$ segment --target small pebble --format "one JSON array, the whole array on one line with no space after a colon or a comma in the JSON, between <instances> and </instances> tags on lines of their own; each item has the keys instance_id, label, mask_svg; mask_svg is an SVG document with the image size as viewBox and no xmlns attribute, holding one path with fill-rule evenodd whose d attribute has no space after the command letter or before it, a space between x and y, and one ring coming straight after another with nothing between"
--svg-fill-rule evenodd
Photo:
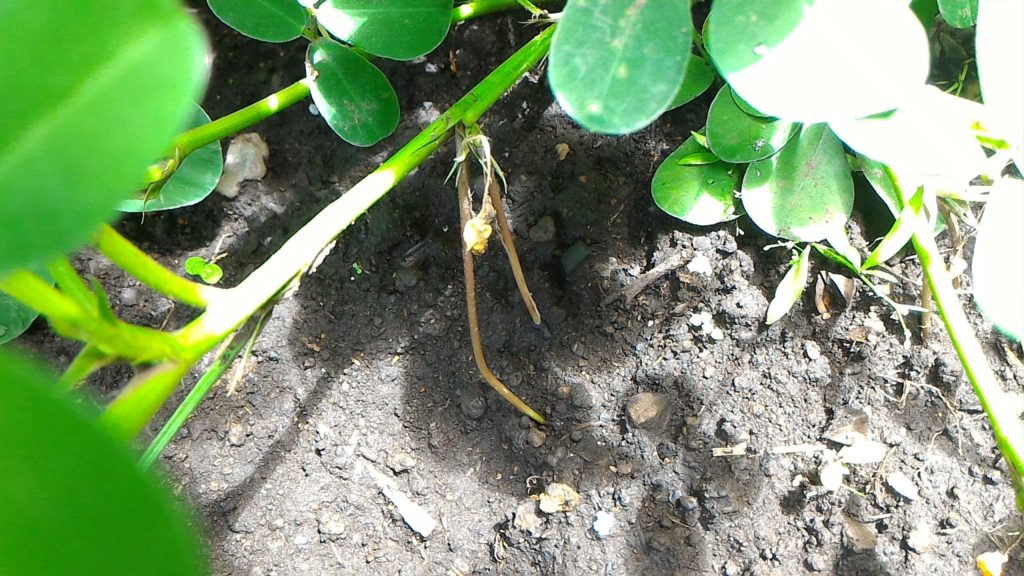
<instances>
[{"instance_id":1,"label":"small pebble","mask_svg":"<svg viewBox=\"0 0 1024 576\"><path fill-rule=\"evenodd\" d=\"M546 433L536 428L532 428L528 434L528 440L531 446L538 448L542 446L545 442L546 438Z\"/></svg>"},{"instance_id":2,"label":"small pebble","mask_svg":"<svg viewBox=\"0 0 1024 576\"><path fill-rule=\"evenodd\" d=\"M140 291L137 287L131 286L121 291L120 298L120 303L125 306L134 306L139 303L141 296Z\"/></svg>"},{"instance_id":3,"label":"small pebble","mask_svg":"<svg viewBox=\"0 0 1024 576\"><path fill-rule=\"evenodd\" d=\"M614 516L610 513L602 510L597 512L594 517L592 528L597 538L601 539L610 535L614 529L615 521Z\"/></svg>"},{"instance_id":4,"label":"small pebble","mask_svg":"<svg viewBox=\"0 0 1024 576\"><path fill-rule=\"evenodd\" d=\"M330 510L322 511L318 519L318 529L319 533L331 539L340 537L345 534L347 527L344 521L344 516L338 512Z\"/></svg>"},{"instance_id":5,"label":"small pebble","mask_svg":"<svg viewBox=\"0 0 1024 576\"><path fill-rule=\"evenodd\" d=\"M386 464L396 475L407 471L413 468L417 463L414 457L406 453L389 454Z\"/></svg>"},{"instance_id":6,"label":"small pebble","mask_svg":"<svg viewBox=\"0 0 1024 576\"><path fill-rule=\"evenodd\" d=\"M229 445L235 447L240 447L245 443L246 435L246 426L240 422L232 421L228 423L227 438Z\"/></svg>"},{"instance_id":7,"label":"small pebble","mask_svg":"<svg viewBox=\"0 0 1024 576\"><path fill-rule=\"evenodd\" d=\"M924 554L931 548L933 537L930 529L926 524L922 523L908 534L905 540L908 549L918 554Z\"/></svg>"},{"instance_id":8,"label":"small pebble","mask_svg":"<svg viewBox=\"0 0 1024 576\"><path fill-rule=\"evenodd\" d=\"M632 425L639 428L651 428L662 422L661 417L665 414L669 404L669 398L663 394L648 392L643 392L633 396L627 401L626 410L626 415Z\"/></svg>"},{"instance_id":9,"label":"small pebble","mask_svg":"<svg viewBox=\"0 0 1024 576\"><path fill-rule=\"evenodd\" d=\"M543 217L530 229L528 234L531 241L539 243L548 242L554 240L556 229L554 219L549 215Z\"/></svg>"},{"instance_id":10,"label":"small pebble","mask_svg":"<svg viewBox=\"0 0 1024 576\"><path fill-rule=\"evenodd\" d=\"M712 264L709 258L702 254L698 254L687 264L686 269L689 273L711 276L713 272Z\"/></svg>"}]
</instances>

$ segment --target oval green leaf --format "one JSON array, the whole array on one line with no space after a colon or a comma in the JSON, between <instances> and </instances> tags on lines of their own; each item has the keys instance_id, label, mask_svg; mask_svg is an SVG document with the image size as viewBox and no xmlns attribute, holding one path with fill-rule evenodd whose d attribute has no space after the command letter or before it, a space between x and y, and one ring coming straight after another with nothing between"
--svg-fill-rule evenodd
<instances>
[{"instance_id":1,"label":"oval green leaf","mask_svg":"<svg viewBox=\"0 0 1024 576\"><path fill-rule=\"evenodd\" d=\"M399 107L397 96L387 79L378 68L350 48L329 39L321 39L311 44L307 58L317 74L311 90L313 99L321 115L335 132L345 141L357 146L365 147L375 144L392 133L398 125Z\"/></svg>"},{"instance_id":2,"label":"oval green leaf","mask_svg":"<svg viewBox=\"0 0 1024 576\"><path fill-rule=\"evenodd\" d=\"M704 59L696 55L691 55L687 64L683 81L679 88L668 109L673 109L681 106L695 99L705 92L712 84L716 76L713 66Z\"/></svg>"},{"instance_id":3,"label":"oval green leaf","mask_svg":"<svg viewBox=\"0 0 1024 576\"><path fill-rule=\"evenodd\" d=\"M36 311L26 306L19 301L0 291L0 345L4 344L13 340L23 333L39 315Z\"/></svg>"},{"instance_id":4,"label":"oval green leaf","mask_svg":"<svg viewBox=\"0 0 1024 576\"><path fill-rule=\"evenodd\" d=\"M114 441L49 381L33 365L0 350L0 460L4 466L0 484L0 574L39 574L69 576L90 573L126 576L143 573L164 576L196 576L205 573L197 542L181 509L153 475L141 472L127 447ZM55 550L54 536L60 534L59 551Z\"/></svg>"},{"instance_id":5,"label":"oval green leaf","mask_svg":"<svg viewBox=\"0 0 1024 576\"><path fill-rule=\"evenodd\" d=\"M306 25L306 9L295 0L207 0L210 8L217 18L244 35L266 42L287 42L300 36Z\"/></svg>"},{"instance_id":6,"label":"oval green leaf","mask_svg":"<svg viewBox=\"0 0 1024 576\"><path fill-rule=\"evenodd\" d=\"M221 143L217 141L196 150L185 158L180 166L154 196L146 198L144 191L139 193L137 198L125 199L116 206L120 211L132 213L149 212L172 209L193 205L206 198L216 186L223 171L223 161ZM210 118L202 108L195 104L189 128L194 127L211 122Z\"/></svg>"},{"instance_id":7,"label":"oval green leaf","mask_svg":"<svg viewBox=\"0 0 1024 576\"><path fill-rule=\"evenodd\" d=\"M810 246L804 248L796 259L792 262L791 266L777 287L773 298L769 305L766 315L766 324L770 325L783 317L799 299L807 283Z\"/></svg>"},{"instance_id":8,"label":"oval green leaf","mask_svg":"<svg viewBox=\"0 0 1024 576\"><path fill-rule=\"evenodd\" d=\"M852 211L854 196L853 182L842 145L825 124L804 125L799 134L777 154L748 165L742 184L742 201L744 208L756 225L768 234L795 241L820 241L844 225Z\"/></svg>"},{"instance_id":9,"label":"oval green leaf","mask_svg":"<svg viewBox=\"0 0 1024 576\"><path fill-rule=\"evenodd\" d=\"M938 8L943 18L950 26L961 29L970 27L974 25L977 19L978 13L978 0L937 0ZM1018 30L1022 21L1017 21Z\"/></svg>"},{"instance_id":10,"label":"oval green leaf","mask_svg":"<svg viewBox=\"0 0 1024 576\"><path fill-rule=\"evenodd\" d=\"M951 189L960 189L985 169L986 157L974 134L972 127L982 115L981 105L946 93L932 86L922 86L898 109L892 112L860 119L831 122L830 127L846 144L859 153L890 166L899 173L926 178Z\"/></svg>"},{"instance_id":11,"label":"oval green leaf","mask_svg":"<svg viewBox=\"0 0 1024 576\"><path fill-rule=\"evenodd\" d=\"M396 60L411 60L430 52L442 42L450 29L453 6L453 0L327 0L314 9L318 22L334 36L372 54Z\"/></svg>"},{"instance_id":12,"label":"oval green leaf","mask_svg":"<svg viewBox=\"0 0 1024 576\"><path fill-rule=\"evenodd\" d=\"M199 99L206 75L205 44L201 29L176 1L159 0L41 3L28 0L10 0L0 4L0 20L5 24L0 39L0 94L5 94L0 120L0 242L0 271L55 257L84 243L100 224L113 218L115 205L137 187L147 166L162 155L187 118L193 102ZM31 58L25 57L27 47L36 46Z\"/></svg>"},{"instance_id":13,"label":"oval green leaf","mask_svg":"<svg viewBox=\"0 0 1024 576\"><path fill-rule=\"evenodd\" d=\"M1020 25L1024 20L1024 2L1016 0L980 0L976 38L976 54L979 79L985 106L990 112L995 125L991 128L1015 148L1014 157L1020 169L1024 170L1024 157L1021 152L1024 142L1024 83L1021 76L1024 65L1024 37Z\"/></svg>"},{"instance_id":14,"label":"oval green leaf","mask_svg":"<svg viewBox=\"0 0 1024 576\"><path fill-rule=\"evenodd\" d=\"M741 167L716 160L709 163L703 160L707 150L700 145L694 137L689 138L660 165L652 181L651 190L654 201L665 212L686 222L697 225L713 225L738 217L734 192L739 185L741 177ZM699 164L692 159L701 159Z\"/></svg>"},{"instance_id":15,"label":"oval green leaf","mask_svg":"<svg viewBox=\"0 0 1024 576\"><path fill-rule=\"evenodd\" d=\"M812 4L802 0L780 0L772 2L751 2L747 0L715 0L708 18L707 48L717 68L736 93L757 110L775 117L808 123L861 117L898 107L909 92L924 83L929 71L929 47L925 30L906 3L887 0L865 0L854 2L823 0Z\"/></svg>"},{"instance_id":16,"label":"oval green leaf","mask_svg":"<svg viewBox=\"0 0 1024 576\"><path fill-rule=\"evenodd\" d=\"M799 124L778 119L755 116L746 113L738 106L730 88L726 85L721 88L709 109L707 121L707 139L711 151L724 161L736 163L747 163L762 159L777 153L799 130Z\"/></svg>"},{"instance_id":17,"label":"oval green leaf","mask_svg":"<svg viewBox=\"0 0 1024 576\"><path fill-rule=\"evenodd\" d=\"M1024 182L1015 179L1001 178L995 184L980 223L972 264L972 279L974 283L976 300L984 315L999 329L1017 341L1021 341L1024 336L1024 301L1021 297L1024 292L1024 228L1021 224L1021 217L1024 212Z\"/></svg>"},{"instance_id":18,"label":"oval green leaf","mask_svg":"<svg viewBox=\"0 0 1024 576\"><path fill-rule=\"evenodd\" d=\"M548 79L559 103L566 112L587 129L608 134L624 134L638 130L649 124L669 108L680 89L679 79L684 77L691 54L692 22L689 2L663 1L634 2L622 0L575 0L566 6L552 40Z\"/></svg>"}]
</instances>

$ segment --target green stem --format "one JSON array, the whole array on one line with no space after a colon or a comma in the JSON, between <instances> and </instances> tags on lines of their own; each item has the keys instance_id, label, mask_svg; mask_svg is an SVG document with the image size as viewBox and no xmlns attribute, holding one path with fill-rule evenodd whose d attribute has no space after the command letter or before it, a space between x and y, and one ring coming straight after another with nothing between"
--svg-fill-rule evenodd
<instances>
[{"instance_id":1,"label":"green stem","mask_svg":"<svg viewBox=\"0 0 1024 576\"><path fill-rule=\"evenodd\" d=\"M64 389L73 389L84 381L86 377L97 370L112 363L116 358L103 352L94 344L89 343L84 346L61 376L59 382L60 387Z\"/></svg>"},{"instance_id":2,"label":"green stem","mask_svg":"<svg viewBox=\"0 0 1024 576\"><path fill-rule=\"evenodd\" d=\"M153 440L140 458L139 466L144 469L149 468L175 436L187 420L205 398L214 385L228 368L246 345L246 340L235 335L232 340L228 341L224 349L218 356L175 411L158 434Z\"/></svg>"},{"instance_id":3,"label":"green stem","mask_svg":"<svg viewBox=\"0 0 1024 576\"><path fill-rule=\"evenodd\" d=\"M176 138L174 156L148 168L144 184L149 184L166 179L175 171L185 157L199 148L232 135L287 108L309 96L312 82L308 77L300 80L285 88L235 112L182 133Z\"/></svg>"},{"instance_id":4,"label":"green stem","mask_svg":"<svg viewBox=\"0 0 1024 576\"><path fill-rule=\"evenodd\" d=\"M967 376L992 428L997 446L1011 468L1018 507L1024 512L1024 487L1021 480L1024 476L1024 424L1020 417L1020 405L1001 387L961 306L949 274L933 236L933 228L923 211L916 211L912 240L926 279L931 288L934 301ZM904 204L908 204L909 200L891 169L886 167L887 173Z\"/></svg>"},{"instance_id":5,"label":"green stem","mask_svg":"<svg viewBox=\"0 0 1024 576\"><path fill-rule=\"evenodd\" d=\"M89 316L78 304L75 299L69 297L34 272L22 269L15 271L0 279L0 289L42 315L58 326L85 322L90 320Z\"/></svg>"},{"instance_id":6,"label":"green stem","mask_svg":"<svg viewBox=\"0 0 1024 576\"><path fill-rule=\"evenodd\" d=\"M476 0L458 5L454 7L452 19L453 23L460 22L492 13L509 9L522 7L519 0ZM532 0L532 4L543 4L552 3L557 0Z\"/></svg>"},{"instance_id":7,"label":"green stem","mask_svg":"<svg viewBox=\"0 0 1024 576\"><path fill-rule=\"evenodd\" d=\"M53 261L48 267L48 271L58 287L62 291L75 301L82 310L97 310L97 299L65 256Z\"/></svg>"},{"instance_id":8,"label":"green stem","mask_svg":"<svg viewBox=\"0 0 1024 576\"><path fill-rule=\"evenodd\" d=\"M164 267L121 235L109 225L103 225L95 238L95 245L108 259L120 268L153 289L179 302L200 309L206 308L211 301L224 293L223 289L205 285L185 279Z\"/></svg>"},{"instance_id":9,"label":"green stem","mask_svg":"<svg viewBox=\"0 0 1024 576\"><path fill-rule=\"evenodd\" d=\"M450 137L456 125L474 123L509 89L547 54L554 28L550 26L517 51L449 109L375 170L341 197L326 207L296 233L262 265L240 284L209 303L207 310L178 333L178 341L187 347L185 358L196 361L245 323L247 319L285 291L303 274L312 270L322 257L326 256L336 239L353 222L424 161ZM169 364L152 383L142 382L123 391L108 408L102 419L115 434L127 438L135 435L159 409L174 389L166 376L174 366Z\"/></svg>"}]
</instances>

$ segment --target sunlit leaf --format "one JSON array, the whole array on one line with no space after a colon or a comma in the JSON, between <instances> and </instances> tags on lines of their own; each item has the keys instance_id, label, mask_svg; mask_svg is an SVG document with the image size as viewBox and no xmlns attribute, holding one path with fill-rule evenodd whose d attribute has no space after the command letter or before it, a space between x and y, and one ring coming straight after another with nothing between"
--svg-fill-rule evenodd
<instances>
[{"instance_id":1,"label":"sunlit leaf","mask_svg":"<svg viewBox=\"0 0 1024 576\"><path fill-rule=\"evenodd\" d=\"M800 253L776 288L774 296L769 305L766 315L766 323L770 325L783 317L799 299L807 283L810 246L806 246Z\"/></svg>"},{"instance_id":2,"label":"sunlit leaf","mask_svg":"<svg viewBox=\"0 0 1024 576\"><path fill-rule=\"evenodd\" d=\"M356 146L371 146L391 134L397 126L399 117L399 106L397 96L387 79L374 65L348 47L329 39L320 39L310 46L308 58L317 73L311 92L314 101L322 116L333 130L344 140Z\"/></svg>"},{"instance_id":3,"label":"sunlit leaf","mask_svg":"<svg viewBox=\"0 0 1024 576\"><path fill-rule=\"evenodd\" d=\"M221 144L217 141L196 150L185 158L183 162L156 194L148 198L144 198L145 192L140 192L137 197L124 200L118 204L118 209L128 213L147 212L172 209L192 205L204 199L212 192L220 178L223 170L223 160ZM210 117L196 104L188 128L195 127L210 122Z\"/></svg>"},{"instance_id":4,"label":"sunlit leaf","mask_svg":"<svg viewBox=\"0 0 1024 576\"><path fill-rule=\"evenodd\" d=\"M910 92L924 83L929 71L929 47L925 30L906 3L887 0L822 0L812 3L801 0L778 0L771 2L752 2L748 0L715 0L708 18L707 48L717 68L737 94L762 113L792 121L815 122L862 117L898 107Z\"/></svg>"},{"instance_id":5,"label":"sunlit leaf","mask_svg":"<svg viewBox=\"0 0 1024 576\"><path fill-rule=\"evenodd\" d=\"M313 10L319 22L333 35L372 54L398 60L411 60L432 51L443 41L451 24L453 0L327 0Z\"/></svg>"},{"instance_id":6,"label":"sunlit leaf","mask_svg":"<svg viewBox=\"0 0 1024 576\"><path fill-rule=\"evenodd\" d=\"M978 104L943 92L933 86L922 86L902 106L893 112L860 119L831 122L830 127L843 142L861 154L890 166L899 174L911 174L918 178L942 182L948 189L959 189L984 170L986 157L972 130L982 111Z\"/></svg>"},{"instance_id":7,"label":"sunlit leaf","mask_svg":"<svg viewBox=\"0 0 1024 576\"><path fill-rule=\"evenodd\" d=\"M0 229L0 271L58 256L84 243L101 223L114 218L114 206L138 187L146 167L165 153L190 114L192 102L198 100L206 77L205 44L201 29L175 0L63 2L7 1L0 3L0 62L0 94L4 94L0 117Z\"/></svg>"},{"instance_id":8,"label":"sunlit leaf","mask_svg":"<svg viewBox=\"0 0 1024 576\"><path fill-rule=\"evenodd\" d=\"M710 149L724 161L736 163L748 163L768 157L782 149L793 135L799 132L799 124L773 118L753 116L740 109L733 97L731 89L726 85L719 92L714 100L708 113L707 124L707 138Z\"/></svg>"},{"instance_id":9,"label":"sunlit leaf","mask_svg":"<svg viewBox=\"0 0 1024 576\"><path fill-rule=\"evenodd\" d=\"M983 100L997 126L992 127L994 132L1006 139L1015 148L1014 157L1020 169L1024 170L1024 157L1021 152L1024 142L1024 86L1024 35L1021 30L1021 24L1024 20L1024 3L1019 0L980 0L976 36L976 57Z\"/></svg>"},{"instance_id":10,"label":"sunlit leaf","mask_svg":"<svg viewBox=\"0 0 1024 576\"><path fill-rule=\"evenodd\" d=\"M737 217L735 193L741 179L741 170L739 166L719 161L696 163L689 160L698 157L706 159L707 150L700 145L695 138L690 137L660 165L651 184L652 195L656 204L667 213L686 222L697 225L712 225Z\"/></svg>"},{"instance_id":11,"label":"sunlit leaf","mask_svg":"<svg viewBox=\"0 0 1024 576\"><path fill-rule=\"evenodd\" d=\"M997 327L1018 342L1024 337L1024 275L1024 228L1021 223L1024 212L1024 184L1021 180L1001 178L994 186L980 223L972 264L975 299L985 316Z\"/></svg>"},{"instance_id":12,"label":"sunlit leaf","mask_svg":"<svg viewBox=\"0 0 1024 576\"><path fill-rule=\"evenodd\" d=\"M167 489L153 475L139 471L128 447L115 441L76 405L32 365L0 350L0 462L4 462L0 490L0 573L14 575L78 576L82 574L178 576L198 576L205 573L197 539L185 517ZM59 551L54 548L54 534L60 534Z\"/></svg>"},{"instance_id":13,"label":"sunlit leaf","mask_svg":"<svg viewBox=\"0 0 1024 576\"><path fill-rule=\"evenodd\" d=\"M978 0L938 0L937 5L945 21L952 26L956 28L968 28L974 25L976 21L978 13ZM1018 29L1022 21L1017 21Z\"/></svg>"},{"instance_id":14,"label":"sunlit leaf","mask_svg":"<svg viewBox=\"0 0 1024 576\"><path fill-rule=\"evenodd\" d=\"M571 117L590 130L612 134L630 133L648 125L671 105L680 89L679 79L683 78L690 56L692 25L689 2L662 1L630 2L619 0L575 0L567 4L553 37L549 66L549 81L559 104Z\"/></svg>"},{"instance_id":15,"label":"sunlit leaf","mask_svg":"<svg viewBox=\"0 0 1024 576\"><path fill-rule=\"evenodd\" d=\"M245 35L266 42L286 42L300 36L306 25L306 9L295 0L208 0L211 11L223 22Z\"/></svg>"},{"instance_id":16,"label":"sunlit leaf","mask_svg":"<svg viewBox=\"0 0 1024 576\"><path fill-rule=\"evenodd\" d=\"M800 133L776 155L750 164L745 173L742 188L742 200L744 208L756 225L769 234L796 241L818 241L844 225L852 211L854 196L852 179L842 145L824 124L804 125Z\"/></svg>"},{"instance_id":17,"label":"sunlit leaf","mask_svg":"<svg viewBox=\"0 0 1024 576\"><path fill-rule=\"evenodd\" d=\"M691 55L686 67L685 77L668 109L673 109L681 106L695 99L705 92L712 84L716 76L713 66L704 59L696 55Z\"/></svg>"}]
</instances>

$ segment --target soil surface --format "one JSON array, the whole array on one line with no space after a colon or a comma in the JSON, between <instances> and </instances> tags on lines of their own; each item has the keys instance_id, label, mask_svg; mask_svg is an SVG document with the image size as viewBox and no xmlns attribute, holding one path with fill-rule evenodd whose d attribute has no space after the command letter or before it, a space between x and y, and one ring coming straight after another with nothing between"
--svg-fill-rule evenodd
<instances>
[{"instance_id":1,"label":"soil surface","mask_svg":"<svg viewBox=\"0 0 1024 576\"><path fill-rule=\"evenodd\" d=\"M864 290L828 317L817 312L811 288L783 320L765 327L764 312L790 256L784 248L765 250L766 240L746 219L712 229L689 228L655 208L648 187L656 165L702 123L708 99L670 113L650 128L628 137L598 137L575 126L554 102L542 71L534 71L481 121L508 179L507 203L527 277L544 319L538 328L529 321L498 243L477 261L478 298L485 350L493 371L548 419L540 427L514 410L483 384L473 361L467 328L455 187L445 181L454 152L449 144L350 228L314 275L274 310L235 394L218 386L166 452L161 465L204 525L215 575L430 574L960 575L973 573L976 554L1010 548L1019 525L1005 468L977 402L938 321L926 343L915 328L909 348L888 306ZM119 229L170 267L180 270L186 257L219 255L227 286L240 281L321 208L354 184L536 32L512 16L493 16L455 27L443 45L419 62L379 64L398 91L404 118L396 134L369 150L347 146L303 102L255 127L271 148L268 175L230 200L216 193L196 207L123 219ZM303 42L267 45L239 36L199 9L216 51L206 110L220 117L293 82L303 74ZM76 262L103 281L120 315L144 324L179 326L192 317L85 251ZM984 345L1007 387L1020 390L1024 376L1012 351L974 316ZM58 339L39 321L21 343L64 366L79 346ZM821 487L839 470L836 452L856 437L882 452L861 465L851 456L838 491ZM921 272L909 256L893 268L905 282L893 290L897 301L916 303ZM130 375L129 367L104 369L91 384L100 396L112 394ZM850 235L861 248L880 233L863 231L854 220ZM419 511L438 523L429 536L414 514ZM1008 574L1020 574L1020 547L1014 547ZM829 268L817 259L812 274ZM403 498L421 508L400 508Z\"/></svg>"}]
</instances>

